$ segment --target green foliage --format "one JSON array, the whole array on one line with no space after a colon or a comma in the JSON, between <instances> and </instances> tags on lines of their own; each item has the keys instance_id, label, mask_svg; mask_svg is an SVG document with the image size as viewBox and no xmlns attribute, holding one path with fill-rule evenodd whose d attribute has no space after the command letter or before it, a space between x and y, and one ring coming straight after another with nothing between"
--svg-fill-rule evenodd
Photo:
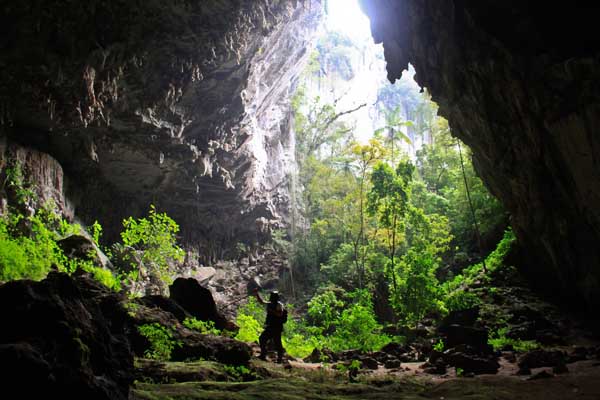
<instances>
[{"instance_id":1,"label":"green foliage","mask_svg":"<svg viewBox=\"0 0 600 400\"><path fill-rule=\"evenodd\" d=\"M441 338L433 347L434 350L438 352L443 352L445 348L445 344L443 340Z\"/></svg>"},{"instance_id":2,"label":"green foliage","mask_svg":"<svg viewBox=\"0 0 600 400\"><path fill-rule=\"evenodd\" d=\"M508 328L504 327L499 329L491 334L487 342L494 348L494 351L498 351L502 349L507 346L511 346L515 351L520 352L525 352L537 349L540 347L540 344L534 340L523 340L510 338L506 336L508 332Z\"/></svg>"},{"instance_id":3,"label":"green foliage","mask_svg":"<svg viewBox=\"0 0 600 400\"><path fill-rule=\"evenodd\" d=\"M287 234L285 230L281 229L277 229L272 232L271 238L273 249L279 253L279 254L283 254L288 255L291 251L291 244L289 240L287 240Z\"/></svg>"},{"instance_id":4,"label":"green foliage","mask_svg":"<svg viewBox=\"0 0 600 400\"><path fill-rule=\"evenodd\" d=\"M262 331L262 324L266 316L265 308L257 302L256 298L249 298L247 303L240 307L237 314L236 323L240 329L234 339L246 342L258 342L258 339Z\"/></svg>"},{"instance_id":5,"label":"green foliage","mask_svg":"<svg viewBox=\"0 0 600 400\"><path fill-rule=\"evenodd\" d=\"M91 227L91 231L93 240L96 245L99 246L100 244L100 238L102 235L102 226L97 222L99 221L94 221L94 222Z\"/></svg>"},{"instance_id":6,"label":"green foliage","mask_svg":"<svg viewBox=\"0 0 600 400\"><path fill-rule=\"evenodd\" d=\"M382 328L380 324L376 321L370 294L364 290L358 290L349 294L354 301L354 303L342 311L341 315L335 320L335 332L326 338L327 347L337 351L349 349L359 349L367 351L371 351L378 350L391 341L391 338L381 332Z\"/></svg>"},{"instance_id":7,"label":"green foliage","mask_svg":"<svg viewBox=\"0 0 600 400\"><path fill-rule=\"evenodd\" d=\"M262 324L251 316L244 314L238 313L236 322L239 327L239 331L235 337L235 339L245 342L258 342L259 337L262 330Z\"/></svg>"},{"instance_id":8,"label":"green foliage","mask_svg":"<svg viewBox=\"0 0 600 400\"><path fill-rule=\"evenodd\" d=\"M457 290L448 295L445 300L445 304L448 311L458 311L472 308L481 304L481 301L477 295L471 292L467 292L463 290Z\"/></svg>"},{"instance_id":9,"label":"green foliage","mask_svg":"<svg viewBox=\"0 0 600 400\"><path fill-rule=\"evenodd\" d=\"M486 264L489 271L493 271L504 264L504 261L509 252L516 240L514 233L510 227L505 230L503 237L499 243L496 248L486 259Z\"/></svg>"},{"instance_id":10,"label":"green foliage","mask_svg":"<svg viewBox=\"0 0 600 400\"><path fill-rule=\"evenodd\" d=\"M197 318L187 318L183 321L183 325L188 328L199 332L202 334L219 335L222 333L219 329L215 328L215 325L213 321L202 321L195 319Z\"/></svg>"},{"instance_id":11,"label":"green foliage","mask_svg":"<svg viewBox=\"0 0 600 400\"><path fill-rule=\"evenodd\" d=\"M224 365L223 370L227 373L229 377L233 378L234 381L241 381L255 379L257 378L257 375L251 371L248 367L241 365L233 366L235 365Z\"/></svg>"},{"instance_id":12,"label":"green foliage","mask_svg":"<svg viewBox=\"0 0 600 400\"><path fill-rule=\"evenodd\" d=\"M377 350L389 342L391 338L381 333L382 327L376 321L370 296L367 291L357 291L346 295L353 305L343 308L345 303L334 296L332 290L328 290L317 296L311 300L312 315L321 323L317 325L307 325L301 321L291 318L286 323L282 340L284 347L288 353L295 357L304 357L308 355L316 348L326 347L338 351L352 349L360 349L368 351ZM256 300L250 299L249 303L239 308L236 321L239 329L236 339L247 342L257 342L263 328L261 323L265 317L265 309ZM328 305L338 308L330 315L327 310ZM288 309L292 312L292 305L287 305ZM331 332L325 332L325 324ZM322 311L328 314L323 316Z\"/></svg>"},{"instance_id":13,"label":"green foliage","mask_svg":"<svg viewBox=\"0 0 600 400\"><path fill-rule=\"evenodd\" d=\"M501 205L487 190L475 172L467 148L467 157L464 157L465 177L462 171L457 139L451 136L447 121L439 117L428 124L433 140L417 151L417 170L426 190L417 187L416 204L428 212L436 212L447 216L451 223L451 231L454 237L453 246L470 251L478 250L472 216L469 206L465 184L466 179L471 197L478 226L483 236L506 223L506 217Z\"/></svg>"},{"instance_id":14,"label":"green foliage","mask_svg":"<svg viewBox=\"0 0 600 400\"><path fill-rule=\"evenodd\" d=\"M44 278L53 265L58 265L60 250L52 236L37 220L26 219L20 216L4 217L0 218L0 280L5 281L20 279L31 279L38 280ZM22 221L35 226L31 236L22 234L17 226Z\"/></svg>"},{"instance_id":15,"label":"green foliage","mask_svg":"<svg viewBox=\"0 0 600 400\"><path fill-rule=\"evenodd\" d=\"M173 350L177 347L181 347L182 343L173 339L173 330L157 323L138 326L138 332L150 342L150 348L145 351L144 355L148 358L161 361L169 361Z\"/></svg>"},{"instance_id":16,"label":"green foliage","mask_svg":"<svg viewBox=\"0 0 600 400\"><path fill-rule=\"evenodd\" d=\"M36 198L36 195L31 184L25 179L22 167L19 161L17 160L7 166L4 171L6 178L4 184L7 190L8 191L13 193L18 206L24 205L30 202Z\"/></svg>"},{"instance_id":17,"label":"green foliage","mask_svg":"<svg viewBox=\"0 0 600 400\"><path fill-rule=\"evenodd\" d=\"M16 204L11 204L7 214L0 216L0 281L7 281L17 279L43 279L52 268L71 274L79 269L88 272L99 282L116 291L121 290L121 281L112 272L94 264L95 253L85 258L67 258L59 246L57 241L74 234L83 235L83 229L80 225L70 223L58 214L56 204L50 200L37 207L36 213L29 215L36 197L32 185L28 183L18 161L4 169L5 179L4 183L5 189L13 194ZM124 231L121 236L125 245L142 252L142 261L160 271L165 271L168 260L183 260L183 251L175 243L175 235L178 230L177 224L165 214L157 213L152 205L149 217L136 220L130 218L124 221ZM98 247L103 228L96 220L89 229L94 242ZM130 275L135 278L137 271Z\"/></svg>"},{"instance_id":18,"label":"green foliage","mask_svg":"<svg viewBox=\"0 0 600 400\"><path fill-rule=\"evenodd\" d=\"M455 276L450 280L444 283L442 290L448 296L452 295L457 291L474 282L478 279L482 278L483 270L483 263L477 263L464 268L461 274ZM516 239L511 228L506 229L503 237L497 246L495 250L490 253L486 259L486 265L489 272L492 273L497 269L504 264L504 260Z\"/></svg>"},{"instance_id":19,"label":"green foliage","mask_svg":"<svg viewBox=\"0 0 600 400\"><path fill-rule=\"evenodd\" d=\"M112 290L117 292L121 290L122 288L121 282L115 274L110 270L94 266L91 262L87 261L79 264L82 269L87 272L91 273L95 280L101 283L105 286Z\"/></svg>"},{"instance_id":20,"label":"green foliage","mask_svg":"<svg viewBox=\"0 0 600 400\"><path fill-rule=\"evenodd\" d=\"M341 309L344 307L344 302L338 299L334 291L332 290L328 290L313 297L308 303L308 309L307 313L310 321L313 325L319 326L326 330L330 328L339 317Z\"/></svg>"},{"instance_id":21,"label":"green foliage","mask_svg":"<svg viewBox=\"0 0 600 400\"><path fill-rule=\"evenodd\" d=\"M336 364L336 369L342 373L351 372L355 372L359 371L362 366L362 362L360 360L354 359L347 365L340 363Z\"/></svg>"},{"instance_id":22,"label":"green foliage","mask_svg":"<svg viewBox=\"0 0 600 400\"><path fill-rule=\"evenodd\" d=\"M122 243L126 248L130 248L141 252L141 261L145 267L157 274L160 279L168 283L170 282L169 262L183 262L184 252L177 244L176 237L179 227L176 222L165 213L158 213L152 204L149 211L148 218L141 218L135 219L131 217L123 221L124 230L121 234ZM139 278L138 270L140 266L129 256L128 256L133 272L127 277L133 281L137 281Z\"/></svg>"}]
</instances>

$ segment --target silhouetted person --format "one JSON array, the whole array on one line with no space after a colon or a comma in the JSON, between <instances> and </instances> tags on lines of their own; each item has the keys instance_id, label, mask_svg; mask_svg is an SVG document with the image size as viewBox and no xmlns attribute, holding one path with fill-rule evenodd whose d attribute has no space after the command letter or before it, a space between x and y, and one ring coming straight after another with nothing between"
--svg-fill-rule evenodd
<instances>
[{"instance_id":1,"label":"silhouetted person","mask_svg":"<svg viewBox=\"0 0 600 400\"><path fill-rule=\"evenodd\" d=\"M276 290L270 293L269 302L264 301L260 296L258 292L258 288L254 288L254 292L256 297L261 304L265 304L267 305L266 309L267 313L264 330L260 336L259 340L261 351L259 358L266 361L267 349L268 342L272 340L277 350L277 362L281 363L283 360L284 349L281 341L281 337L284 323L287 321L287 312L284 307L284 306L279 300L279 294Z\"/></svg>"}]
</instances>

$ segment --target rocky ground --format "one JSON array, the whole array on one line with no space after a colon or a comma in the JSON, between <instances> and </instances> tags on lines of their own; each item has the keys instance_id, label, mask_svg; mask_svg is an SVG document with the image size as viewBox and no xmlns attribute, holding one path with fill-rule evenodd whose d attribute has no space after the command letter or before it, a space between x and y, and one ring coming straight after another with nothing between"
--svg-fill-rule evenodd
<instances>
[{"instance_id":1,"label":"rocky ground","mask_svg":"<svg viewBox=\"0 0 600 400\"><path fill-rule=\"evenodd\" d=\"M187 271L186 276L191 277L199 281L211 291L214 299L220 310L227 318L235 319L238 307L245 302L255 286L267 290L272 290L280 288L286 284L279 278L286 272L288 261L267 245L259 249L256 253L246 257L242 257L236 261L220 261L211 266L199 266Z\"/></svg>"},{"instance_id":2,"label":"rocky ground","mask_svg":"<svg viewBox=\"0 0 600 400\"><path fill-rule=\"evenodd\" d=\"M561 400L566 399L600 399L600 364L596 361L580 361L569 365L571 373L534 379L507 374L509 369L495 375L482 375L472 378L450 376L438 377L423 373L416 364L410 364L401 371L382 370L359 374L356 382L350 383L347 374L314 364L292 362L285 366L253 360L246 375L228 373L218 364L201 363L189 364L161 363L162 372L157 381L147 378L136 382L131 391L130 399L340 399L492 399L496 400L535 399ZM148 365L139 364L139 371L148 370Z\"/></svg>"},{"instance_id":3,"label":"rocky ground","mask_svg":"<svg viewBox=\"0 0 600 400\"><path fill-rule=\"evenodd\" d=\"M131 390L130 399L396 399L596 399L600 398L600 341L588 325L531 292L513 268L502 268L467 285L465 289L477 295L483 301L478 306L450 314L439 323L426 325L411 333L411 339L406 344L392 343L377 352L346 351L337 353L325 350L315 352L303 360L289 357L283 365L258 360L258 345L250 344L252 356L248 365L238 369L206 361L191 363L159 363L137 360L137 379ZM488 336L500 328L505 327L505 335L516 343L535 342L540 347L528 351L510 343L497 350L488 345ZM361 365L356 371L349 368L354 359ZM433 348L442 339L445 348Z\"/></svg>"},{"instance_id":4,"label":"rocky ground","mask_svg":"<svg viewBox=\"0 0 600 400\"><path fill-rule=\"evenodd\" d=\"M222 313L210 290L192 278L179 278L169 288L170 297L155 295L134 299L110 291L85 274L69 275L54 273L41 282L15 281L0 286L1 320L6 322L0 333L0 359L8 375L0 376L0 386L31 397L37 390L58 395L68 390L77 396L101 399L382 399L600 399L600 342L590 326L534 295L523 283L513 269L505 268L469 283L465 290L472 291L482 301L477 306L449 314L439 323L430 323L408 333L406 343L390 343L377 352L345 351L336 353L323 349L303 359L288 358L284 364L259 361L257 344L240 342L229 337L204 334L184 323L189 317L213 322L218 329L236 329L229 318ZM168 363L148 359L149 339L140 333L139 327L158 323L172 332L173 347ZM215 270L211 285L237 285L239 292L245 294L249 288L245 279L232 277L226 273L235 263ZM278 270L275 260L265 256L248 269L268 282L270 275L260 270L268 264L271 274ZM503 326L505 337L512 340L494 349L487 340ZM521 343L536 343L537 348L521 348ZM250 278L250 287L257 281Z\"/></svg>"}]
</instances>

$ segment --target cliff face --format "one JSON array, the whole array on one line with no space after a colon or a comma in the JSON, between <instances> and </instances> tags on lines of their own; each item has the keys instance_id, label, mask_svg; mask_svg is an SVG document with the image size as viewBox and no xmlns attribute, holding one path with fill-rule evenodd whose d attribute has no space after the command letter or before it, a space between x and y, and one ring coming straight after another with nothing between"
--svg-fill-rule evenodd
<instances>
[{"instance_id":1,"label":"cliff face","mask_svg":"<svg viewBox=\"0 0 600 400\"><path fill-rule=\"evenodd\" d=\"M218 257L221 250L237 241L254 242L266 225L280 225L289 206L286 166L293 156L287 123L288 93L309 52L313 34L322 12L318 1L251 1L247 0L177 1L64 2L14 2L4 7L0 22L3 40L0 46L0 131L10 142L36 148L53 156L64 168L76 213L87 220L99 219L109 230L118 230L122 217L142 214L152 201L160 211L166 211L182 226L185 243L199 246L205 253Z\"/></svg>"},{"instance_id":2,"label":"cliff face","mask_svg":"<svg viewBox=\"0 0 600 400\"><path fill-rule=\"evenodd\" d=\"M389 79L398 79L409 62L415 66L417 81L428 89L440 107L440 113L449 120L455 134L472 148L476 169L491 191L501 200L512 215L512 225L522 246L525 270L540 288L570 300L583 300L590 308L600 304L600 152L600 36L595 28L600 6L591 2L559 6L534 2L478 0L361 0L362 6L370 18L373 36L376 42L383 42Z\"/></svg>"}]
</instances>

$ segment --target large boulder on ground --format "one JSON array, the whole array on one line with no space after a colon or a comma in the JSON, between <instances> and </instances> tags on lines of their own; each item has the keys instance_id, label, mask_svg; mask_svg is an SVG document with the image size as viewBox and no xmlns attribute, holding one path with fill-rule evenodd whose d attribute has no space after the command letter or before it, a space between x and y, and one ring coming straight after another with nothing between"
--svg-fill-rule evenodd
<instances>
[{"instance_id":1,"label":"large boulder on ground","mask_svg":"<svg viewBox=\"0 0 600 400\"><path fill-rule=\"evenodd\" d=\"M183 322L187 318L191 317L191 314L189 313L174 300L160 295L149 295L137 300L138 303L150 308L157 308L172 314L179 322Z\"/></svg>"},{"instance_id":2,"label":"large boulder on ground","mask_svg":"<svg viewBox=\"0 0 600 400\"><path fill-rule=\"evenodd\" d=\"M527 352L520 357L518 361L518 365L520 369L529 369L543 367L556 367L554 366L565 364L566 360L566 356L564 352L557 350L544 350L540 349Z\"/></svg>"},{"instance_id":3,"label":"large boulder on ground","mask_svg":"<svg viewBox=\"0 0 600 400\"><path fill-rule=\"evenodd\" d=\"M444 336L444 343L447 348L450 348L461 345L467 345L483 353L491 353L492 349L488 342L488 333L486 330L472 327L455 324L451 324L451 325L438 329Z\"/></svg>"},{"instance_id":4,"label":"large boulder on ground","mask_svg":"<svg viewBox=\"0 0 600 400\"><path fill-rule=\"evenodd\" d=\"M201 286L199 282L193 278L177 278L169 288L170 292L170 297L194 317L199 320L204 321L213 321L217 329L224 329L230 326L230 325L223 315L219 312L211 292L207 289Z\"/></svg>"},{"instance_id":5,"label":"large boulder on ground","mask_svg":"<svg viewBox=\"0 0 600 400\"><path fill-rule=\"evenodd\" d=\"M451 325L472 326L476 323L480 310L478 306L467 309L456 310L449 312L448 315L443 318L439 325L438 330L441 329L442 330Z\"/></svg>"},{"instance_id":6,"label":"large boulder on ground","mask_svg":"<svg viewBox=\"0 0 600 400\"><path fill-rule=\"evenodd\" d=\"M443 357L444 362L452 366L462 369L465 373L482 374L496 374L500 366L498 362L494 357L481 355L466 351L447 350L449 351L444 352Z\"/></svg>"},{"instance_id":7,"label":"large boulder on ground","mask_svg":"<svg viewBox=\"0 0 600 400\"><path fill-rule=\"evenodd\" d=\"M133 325L137 327L149 324L157 324L167 329L172 336L171 340L176 343L170 356L170 360L175 361L197 360L201 359L217 361L229 365L246 365L250 359L252 352L248 344L227 337L204 334L184 326L181 322L190 315L175 303L172 299L164 298L160 296L146 296L138 301L130 317ZM151 349L151 343L148 338L141 334L139 329L132 329L129 333L129 337L134 353L140 357L146 356L147 350Z\"/></svg>"},{"instance_id":8,"label":"large boulder on ground","mask_svg":"<svg viewBox=\"0 0 600 400\"><path fill-rule=\"evenodd\" d=\"M229 365L246 365L249 363L252 353L251 347L247 344L224 336L204 335L193 331L180 330L177 335L178 340L181 342L181 346L177 347L173 350L172 361L181 361L202 359L213 360Z\"/></svg>"},{"instance_id":9,"label":"large boulder on ground","mask_svg":"<svg viewBox=\"0 0 600 400\"><path fill-rule=\"evenodd\" d=\"M52 272L41 282L25 280L13 281L0 286L0 318L2 325L0 332L0 368L3 372L0 376L0 385L3 393L13 393L20 398L38 398L41 393L44 398L75 398L101 400L124 400L128 398L129 386L133 380L133 356L125 333L130 330L127 314L118 296L85 275L72 278L65 274Z\"/></svg>"}]
</instances>

